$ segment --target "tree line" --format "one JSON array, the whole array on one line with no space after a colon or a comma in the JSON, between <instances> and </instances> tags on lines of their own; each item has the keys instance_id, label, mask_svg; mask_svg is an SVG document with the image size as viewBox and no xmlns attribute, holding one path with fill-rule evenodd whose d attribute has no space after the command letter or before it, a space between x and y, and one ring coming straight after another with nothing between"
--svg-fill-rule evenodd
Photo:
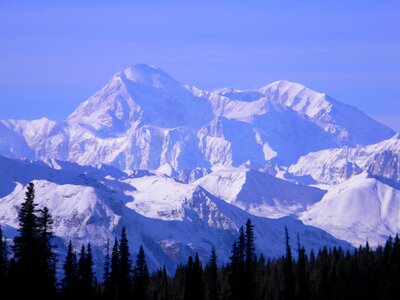
<instances>
[{"instance_id":1,"label":"tree line","mask_svg":"<svg viewBox=\"0 0 400 300\"><path fill-rule=\"evenodd\" d=\"M18 234L11 245L7 244L0 227L0 299L87 299L112 300L116 299L159 300L213 300L272 299L276 300L309 299L400 299L400 239L398 235L394 238L389 238L385 244L372 250L368 243L356 249L326 248L321 249L316 253L312 251L308 253L297 236L297 250L293 254L288 231L285 227L285 255L277 258L265 258L262 254L256 255L254 229L250 219L240 230L232 246L231 256L226 264L219 264L215 248L211 248L209 258L204 267L197 254L189 257L187 263L179 265L173 275L168 274L165 267L150 274L147 264L144 249L140 246L135 262L132 260L125 228L122 229L119 239L115 238L112 246L107 242L104 253L103 278L96 278L94 271L92 249L90 243L82 246L77 253L74 249L73 243L69 242L67 254L62 264L62 270L57 270L57 257L53 243L52 218L48 208L38 209L34 200L35 196L34 186L31 182L27 188L24 201L21 205L18 216L19 223Z\"/></svg>"}]
</instances>

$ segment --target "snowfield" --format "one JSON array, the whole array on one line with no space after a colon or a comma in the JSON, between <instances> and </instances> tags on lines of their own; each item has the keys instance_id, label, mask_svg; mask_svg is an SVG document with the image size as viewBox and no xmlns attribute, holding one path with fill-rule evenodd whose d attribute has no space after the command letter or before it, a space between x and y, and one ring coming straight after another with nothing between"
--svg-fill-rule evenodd
<instances>
[{"instance_id":1,"label":"snowfield","mask_svg":"<svg viewBox=\"0 0 400 300\"><path fill-rule=\"evenodd\" d=\"M37 200L41 206L48 206L55 220L54 228L62 252L70 239L78 246L89 241L94 245L96 259L100 260L105 243L119 233L125 225L133 252L143 243L150 265L154 268L164 265L171 271L189 255L199 252L201 259L206 260L212 246L216 247L218 256L224 261L228 260L233 240L239 228L250 218L255 223L257 251L274 257L284 252L284 226L289 226L294 248L297 233L308 251L325 246L356 246L367 241L374 246L400 231L400 136L391 129L367 116L356 108L340 102L326 94L314 91L300 84L281 80L251 91L230 88L208 91L178 82L156 66L139 64L115 74L104 87L80 105L61 123L44 118L35 120L0 120L0 221L5 227L6 234L15 235L18 205L23 200L25 184L34 181L37 191Z\"/></svg>"}]
</instances>

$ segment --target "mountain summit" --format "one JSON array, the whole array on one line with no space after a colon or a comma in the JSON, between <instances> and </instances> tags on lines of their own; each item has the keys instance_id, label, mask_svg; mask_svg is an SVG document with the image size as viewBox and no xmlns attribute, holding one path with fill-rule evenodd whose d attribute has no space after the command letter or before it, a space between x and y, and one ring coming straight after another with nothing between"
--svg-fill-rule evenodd
<instances>
[{"instance_id":1,"label":"mountain summit","mask_svg":"<svg viewBox=\"0 0 400 300\"><path fill-rule=\"evenodd\" d=\"M211 245L215 245L222 262L228 259L233 238L242 224L251 217L257 231L256 246L270 256L281 255L284 250L283 238L285 225L294 233L299 235L307 250L336 245L350 246L335 238L342 238L356 246L367 238L372 245L377 245L400 228L398 219L400 188L400 139L391 129L370 118L357 109L297 83L281 80L251 91L229 88L207 91L179 82L157 67L139 64L117 73L96 93L77 107L62 123L43 118L38 120L0 120L0 133L0 221L11 229L17 227L17 207L23 198L24 186L32 180L36 185L39 205L51 208L55 221L55 234L65 241L73 240L78 246L91 241L98 258L107 239L113 239L125 225L132 248L143 243L151 266L157 268L165 264L171 271L188 256L198 252L203 260L207 256ZM305 225L296 218L327 231Z\"/></svg>"},{"instance_id":2,"label":"mountain summit","mask_svg":"<svg viewBox=\"0 0 400 300\"><path fill-rule=\"evenodd\" d=\"M24 157L38 159L54 158L76 162L83 165L110 164L124 170L145 169L157 169L167 164L175 171L199 167L208 168L218 164L236 167L245 164L261 168L271 163L288 166L307 153L334 147L363 145L381 141L395 135L391 129L373 120L355 108L344 104L324 94L313 91L299 84L282 80L265 86L257 90L239 90L231 88L208 92L180 83L159 68L149 65L139 64L117 73L104 87L83 103L62 123L50 121L0 121L0 129L4 134L0 144L0 154L10 157Z\"/></svg>"}]
</instances>

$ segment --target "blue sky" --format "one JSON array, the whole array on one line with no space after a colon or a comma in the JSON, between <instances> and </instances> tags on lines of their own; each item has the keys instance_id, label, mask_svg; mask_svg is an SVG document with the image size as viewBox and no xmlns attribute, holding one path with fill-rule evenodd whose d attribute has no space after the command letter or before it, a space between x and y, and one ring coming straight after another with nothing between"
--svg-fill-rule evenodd
<instances>
[{"instance_id":1,"label":"blue sky","mask_svg":"<svg viewBox=\"0 0 400 300\"><path fill-rule=\"evenodd\" d=\"M233 1L156 1L19 1L3 0L0 4L0 118L22 118L31 119L43 116L61 120L71 112L77 105L103 86L114 73L136 63L147 63L159 66L178 80L209 89L227 86L242 88L256 88L273 81L283 79L299 82L316 90L326 92L339 100L357 107L400 132L400 1L339 1Z\"/></svg>"}]
</instances>

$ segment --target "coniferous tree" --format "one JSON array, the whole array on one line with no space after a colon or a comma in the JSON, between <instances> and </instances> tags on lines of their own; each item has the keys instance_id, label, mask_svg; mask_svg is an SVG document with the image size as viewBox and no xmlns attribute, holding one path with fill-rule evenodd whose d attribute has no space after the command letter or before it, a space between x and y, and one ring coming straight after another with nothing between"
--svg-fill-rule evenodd
<instances>
[{"instance_id":1,"label":"coniferous tree","mask_svg":"<svg viewBox=\"0 0 400 300\"><path fill-rule=\"evenodd\" d=\"M134 281L134 298L138 300L144 300L148 299L149 273L148 269L145 255L143 247L141 245L137 256L136 263L134 270L133 283Z\"/></svg>"},{"instance_id":2,"label":"coniferous tree","mask_svg":"<svg viewBox=\"0 0 400 300\"><path fill-rule=\"evenodd\" d=\"M119 244L117 238L115 238L115 239L112 251L111 260L110 276L109 285L109 293L113 299L119 299L119 289L120 267L120 263Z\"/></svg>"},{"instance_id":3,"label":"coniferous tree","mask_svg":"<svg viewBox=\"0 0 400 300\"><path fill-rule=\"evenodd\" d=\"M316 279L315 286L316 292L318 296L323 299L329 297L330 293L329 283L330 279L329 253L327 248L325 247L318 252L316 264L316 271L318 275ZM358 277L358 265L355 260L350 259L350 273L353 273L355 278ZM354 287L352 290L353 292L358 293ZM356 285L358 284L354 281L350 283ZM359 298L356 296L354 296L354 299Z\"/></svg>"},{"instance_id":4,"label":"coniferous tree","mask_svg":"<svg viewBox=\"0 0 400 300\"><path fill-rule=\"evenodd\" d=\"M111 298L110 287L110 271L111 266L110 249L110 243L108 239L105 246L104 266L103 271L103 289L102 291L104 300L105 299L109 299Z\"/></svg>"},{"instance_id":5,"label":"coniferous tree","mask_svg":"<svg viewBox=\"0 0 400 300\"><path fill-rule=\"evenodd\" d=\"M400 295L400 289L399 285L400 281L400 239L399 234L396 234L394 241L392 253L392 260L393 262L392 267L392 271L394 275L392 279L393 281L393 287L394 287L392 292L396 295Z\"/></svg>"},{"instance_id":6,"label":"coniferous tree","mask_svg":"<svg viewBox=\"0 0 400 300\"><path fill-rule=\"evenodd\" d=\"M181 264L177 266L175 273L171 281L171 285L170 294L171 299L180 299L180 300L184 298L186 283L186 277L187 265L186 265Z\"/></svg>"},{"instance_id":7,"label":"coniferous tree","mask_svg":"<svg viewBox=\"0 0 400 300\"><path fill-rule=\"evenodd\" d=\"M13 249L15 261L13 273L19 277L17 278L12 278L13 283L24 286L24 289L20 289L16 286L13 286L14 296L15 299L27 299L30 297L42 298L46 296L42 294L40 248L38 219L36 215L37 210L36 208L37 204L34 202L35 196L34 184L29 182L25 196L25 200L21 205L18 216L19 222L19 235L15 237L14 242Z\"/></svg>"},{"instance_id":8,"label":"coniferous tree","mask_svg":"<svg viewBox=\"0 0 400 300\"><path fill-rule=\"evenodd\" d=\"M196 253L193 268L194 290L196 294L194 299L199 300L203 300L204 298L204 287L203 274L203 270L202 265L199 258L198 253Z\"/></svg>"},{"instance_id":9,"label":"coniferous tree","mask_svg":"<svg viewBox=\"0 0 400 300\"><path fill-rule=\"evenodd\" d=\"M67 255L63 264L64 276L62 280L62 293L63 299L72 299L76 296L77 290L77 284L78 280L77 275L77 261L76 254L73 250L71 240L68 245Z\"/></svg>"},{"instance_id":10,"label":"coniferous tree","mask_svg":"<svg viewBox=\"0 0 400 300\"><path fill-rule=\"evenodd\" d=\"M219 295L220 289L221 288L219 283L218 276L218 272L217 259L216 252L214 247L212 247L210 259L206 267L204 272L206 280L207 286L207 299L210 300L218 300L220 299Z\"/></svg>"},{"instance_id":11,"label":"coniferous tree","mask_svg":"<svg viewBox=\"0 0 400 300\"><path fill-rule=\"evenodd\" d=\"M51 215L47 207L45 207L38 211L39 215L37 219L39 235L39 248L40 270L41 274L40 275L44 292L48 299L54 299L56 292L56 256L53 250L55 248L52 244L53 234L52 230L53 220Z\"/></svg>"},{"instance_id":12,"label":"coniferous tree","mask_svg":"<svg viewBox=\"0 0 400 300\"><path fill-rule=\"evenodd\" d=\"M108 282L110 278L110 269L111 265L110 256L110 244L108 239L105 246L104 269L103 270L103 281L105 284L108 283Z\"/></svg>"},{"instance_id":13,"label":"coniferous tree","mask_svg":"<svg viewBox=\"0 0 400 300\"><path fill-rule=\"evenodd\" d=\"M268 290L267 282L267 278L268 280L266 269L267 269L265 259L263 254L261 254L258 260L255 264L256 269L255 274L256 272L256 279L257 294L260 299L265 299L267 296L267 288Z\"/></svg>"},{"instance_id":14,"label":"coniferous tree","mask_svg":"<svg viewBox=\"0 0 400 300\"><path fill-rule=\"evenodd\" d=\"M244 299L246 297L245 292L243 288L243 283L245 280L245 263L244 259L245 255L245 241L246 241L243 227L241 227L239 231L239 235L238 240L234 242L232 252L230 259L230 271L229 282L231 297L234 300Z\"/></svg>"},{"instance_id":15,"label":"coniferous tree","mask_svg":"<svg viewBox=\"0 0 400 300\"><path fill-rule=\"evenodd\" d=\"M184 289L184 295L183 300L190 300L196 298L194 286L195 285L194 280L194 264L192 256L189 256L188 262L186 268L185 280Z\"/></svg>"},{"instance_id":16,"label":"coniferous tree","mask_svg":"<svg viewBox=\"0 0 400 300\"><path fill-rule=\"evenodd\" d=\"M294 290L293 269L293 261L291 249L289 242L290 242L288 230L286 226L285 227L285 233L286 255L283 264L283 292L282 290L283 299L288 300L294 299Z\"/></svg>"},{"instance_id":17,"label":"coniferous tree","mask_svg":"<svg viewBox=\"0 0 400 300\"><path fill-rule=\"evenodd\" d=\"M249 270L253 268L257 299L316 299L339 299L343 300L358 299L398 299L400 275L400 236L388 239L384 247L380 246L372 250L368 242L357 249L348 249L346 255L341 247L330 249L325 247L319 251L317 256L311 251L309 260L298 238L298 260L293 260L287 227L285 229L286 255L276 259L269 258L267 264L262 254L258 260L250 243L252 234L248 229L253 227L247 225L239 231L239 237L234 241L230 264L217 268L215 249L211 250L211 256L203 274L203 269L197 253L194 259L190 256L187 265L178 266L175 275L169 279L165 267L149 277L143 246L139 250L134 271L133 299L149 299L160 300L175 299L184 300L246 299L253 298L247 286ZM5 273L1 270L6 269L6 282L14 283L8 295L2 280L3 288L0 292L1 299L32 299L34 294L37 299L57 299L53 293L54 298L50 298L50 294L45 285L46 277L43 272L53 254L51 243L51 216L47 209L37 210L31 200L31 215L26 204L24 213L28 220L33 215L35 228L25 228L28 222L20 220L26 230L24 235L33 237L31 245L36 254L36 265L31 260L31 265L26 263L30 261L20 253L27 243L22 237L22 226L16 239L17 243L13 248L17 253L7 262L0 227L0 275ZM78 264L70 241L64 264L64 276L61 283L60 299L93 299L96 293L97 299L121 299L118 290L121 280L121 253L123 249L116 238L111 256L106 250L104 285L93 287L94 280L91 244L82 247ZM36 266L37 270L29 270L30 274L29 278L32 282L26 287L31 288L34 281L41 290L40 294L38 290L20 291L27 286L20 286L20 279L24 280L25 275L21 266ZM114 293L107 294L108 283L114 282ZM34 189L27 189L30 194L26 198L34 199ZM37 278L30 277L37 274Z\"/></svg>"},{"instance_id":18,"label":"coniferous tree","mask_svg":"<svg viewBox=\"0 0 400 300\"><path fill-rule=\"evenodd\" d=\"M169 298L169 280L166 268L165 269L165 265L160 273L160 278L159 282L160 282L159 292L160 296L160 300L168 300Z\"/></svg>"},{"instance_id":19,"label":"coniferous tree","mask_svg":"<svg viewBox=\"0 0 400 300\"><path fill-rule=\"evenodd\" d=\"M93 263L91 246L89 242L86 249L83 244L79 255L78 268L78 293L82 299L93 299Z\"/></svg>"},{"instance_id":20,"label":"coniferous tree","mask_svg":"<svg viewBox=\"0 0 400 300\"><path fill-rule=\"evenodd\" d=\"M129 294L131 289L131 270L132 270L128 240L126 234L126 230L123 226L121 233L121 237L119 247L119 285L120 299L124 300L129 298Z\"/></svg>"},{"instance_id":21,"label":"coniferous tree","mask_svg":"<svg viewBox=\"0 0 400 300\"><path fill-rule=\"evenodd\" d=\"M297 272L297 282L296 295L298 300L308 300L310 297L309 282L307 270L308 265L308 259L306 253L305 248L300 246L300 239L298 235L298 251Z\"/></svg>"},{"instance_id":22,"label":"coniferous tree","mask_svg":"<svg viewBox=\"0 0 400 300\"><path fill-rule=\"evenodd\" d=\"M229 298L234 300L238 299L237 292L237 284L238 284L240 280L239 275L239 258L237 241L235 240L233 243L230 259L229 270L229 276L228 280L229 284L229 289L230 293Z\"/></svg>"},{"instance_id":23,"label":"coniferous tree","mask_svg":"<svg viewBox=\"0 0 400 300\"><path fill-rule=\"evenodd\" d=\"M165 266L163 268L158 270L150 279L149 292L149 298L153 300L166 300L170 299L170 290L172 286L169 284L169 280L167 272Z\"/></svg>"},{"instance_id":24,"label":"coniferous tree","mask_svg":"<svg viewBox=\"0 0 400 300\"><path fill-rule=\"evenodd\" d=\"M254 227L252 224L249 218L246 224L245 237L245 261L244 292L248 300L257 298L256 292L257 288L255 285L255 270L254 263L255 257L254 234Z\"/></svg>"},{"instance_id":25,"label":"coniferous tree","mask_svg":"<svg viewBox=\"0 0 400 300\"><path fill-rule=\"evenodd\" d=\"M78 282L77 286L78 294L83 296L81 297L86 297L86 287L85 283L86 277L85 271L86 273L86 250L84 245L82 245L81 248L79 255L77 274Z\"/></svg>"},{"instance_id":26,"label":"coniferous tree","mask_svg":"<svg viewBox=\"0 0 400 300\"><path fill-rule=\"evenodd\" d=\"M85 284L87 292L88 298L86 299L90 299L93 297L94 287L94 281L93 262L93 257L91 245L92 244L88 243L87 248L85 263Z\"/></svg>"}]
</instances>

